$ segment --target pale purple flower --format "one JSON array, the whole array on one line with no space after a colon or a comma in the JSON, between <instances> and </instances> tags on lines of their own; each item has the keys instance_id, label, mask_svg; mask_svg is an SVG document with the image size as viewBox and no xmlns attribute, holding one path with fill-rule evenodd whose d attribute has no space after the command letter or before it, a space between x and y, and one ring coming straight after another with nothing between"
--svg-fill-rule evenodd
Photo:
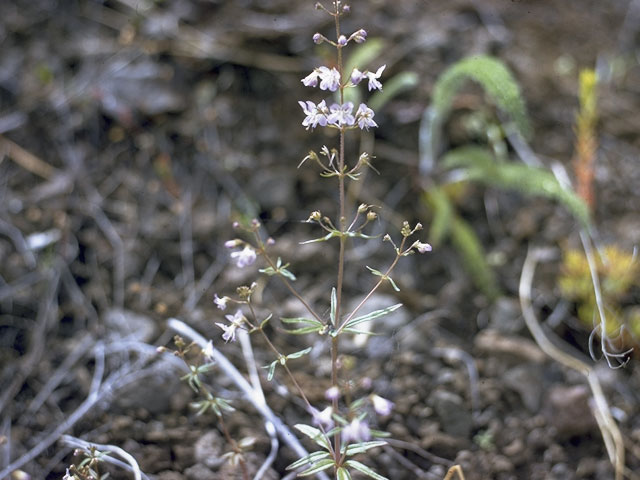
<instances>
[{"instance_id":1,"label":"pale purple flower","mask_svg":"<svg viewBox=\"0 0 640 480\"><path fill-rule=\"evenodd\" d=\"M334 424L332 417L333 412L332 407L328 406L324 410L320 411L311 406L311 413L313 418L312 423L317 426L322 426L325 430L329 430L333 428Z\"/></svg>"},{"instance_id":2,"label":"pale purple flower","mask_svg":"<svg viewBox=\"0 0 640 480\"><path fill-rule=\"evenodd\" d=\"M365 421L355 418L347 425L343 429L341 433L343 442L346 444L352 441L357 442L361 442L368 441L371 437L370 429L368 425Z\"/></svg>"},{"instance_id":3,"label":"pale purple flower","mask_svg":"<svg viewBox=\"0 0 640 480\"><path fill-rule=\"evenodd\" d=\"M327 115L329 111L324 100L323 100L317 105L310 101L305 102L301 101L298 102L307 117L302 121L302 125L306 127L307 131L310 128L314 128L318 125L323 126L327 126Z\"/></svg>"},{"instance_id":4,"label":"pale purple flower","mask_svg":"<svg viewBox=\"0 0 640 480\"><path fill-rule=\"evenodd\" d=\"M338 387L334 385L325 391L325 398L332 401L338 399L340 394L339 388Z\"/></svg>"},{"instance_id":5,"label":"pale purple flower","mask_svg":"<svg viewBox=\"0 0 640 480\"><path fill-rule=\"evenodd\" d=\"M224 246L227 248L234 248L241 245L241 241L237 239L232 239L234 240L229 240L224 243Z\"/></svg>"},{"instance_id":6,"label":"pale purple flower","mask_svg":"<svg viewBox=\"0 0 640 480\"><path fill-rule=\"evenodd\" d=\"M341 105L336 103L330 107L330 113L327 119L327 123L335 125L339 127L346 126L350 126L355 123L355 119L352 113L353 107L353 102L347 102Z\"/></svg>"},{"instance_id":7,"label":"pale purple flower","mask_svg":"<svg viewBox=\"0 0 640 480\"><path fill-rule=\"evenodd\" d=\"M369 127L376 127L378 126L373 119L374 115L374 111L365 104L361 103L358 108L356 112L356 120L359 128L368 130Z\"/></svg>"},{"instance_id":8,"label":"pale purple flower","mask_svg":"<svg viewBox=\"0 0 640 480\"><path fill-rule=\"evenodd\" d=\"M430 244L421 242L416 240L412 246L412 248L414 248L420 253L426 253L432 251L432 247Z\"/></svg>"},{"instance_id":9,"label":"pale purple flower","mask_svg":"<svg viewBox=\"0 0 640 480\"><path fill-rule=\"evenodd\" d=\"M232 259L235 259L238 268L243 268L250 265L254 263L257 257L255 250L248 245L245 245L244 249L240 251L232 252L230 255Z\"/></svg>"},{"instance_id":10,"label":"pale purple flower","mask_svg":"<svg viewBox=\"0 0 640 480\"><path fill-rule=\"evenodd\" d=\"M334 92L339 89L340 83L340 74L338 70L334 68L329 69L327 66L322 66L317 69L319 72L319 77L321 81L319 88L322 90L328 90Z\"/></svg>"},{"instance_id":11,"label":"pale purple flower","mask_svg":"<svg viewBox=\"0 0 640 480\"><path fill-rule=\"evenodd\" d=\"M358 85L365 77L365 74L356 68L354 68L351 74L351 81L354 85Z\"/></svg>"},{"instance_id":12,"label":"pale purple flower","mask_svg":"<svg viewBox=\"0 0 640 480\"><path fill-rule=\"evenodd\" d=\"M313 42L316 44L318 44L322 43L323 39L321 34L319 33L315 33L312 38L313 38Z\"/></svg>"},{"instance_id":13,"label":"pale purple flower","mask_svg":"<svg viewBox=\"0 0 640 480\"><path fill-rule=\"evenodd\" d=\"M241 310L238 310L235 314L231 315L226 315L225 317L230 323L230 325L226 325L222 323L215 323L224 331L222 337L225 342L226 343L230 341L232 342L235 341L236 329L241 326L244 320L244 317Z\"/></svg>"},{"instance_id":14,"label":"pale purple flower","mask_svg":"<svg viewBox=\"0 0 640 480\"><path fill-rule=\"evenodd\" d=\"M382 85L377 79L379 78L386 67L386 65L383 65L377 70L375 74L371 72L367 71L365 74L369 81L368 86L368 90L370 91L374 89L382 90Z\"/></svg>"},{"instance_id":15,"label":"pale purple flower","mask_svg":"<svg viewBox=\"0 0 640 480\"><path fill-rule=\"evenodd\" d=\"M216 294L214 294L214 302L219 309L221 310L225 310L227 305L226 305L230 298L225 296L221 298Z\"/></svg>"},{"instance_id":16,"label":"pale purple flower","mask_svg":"<svg viewBox=\"0 0 640 480\"><path fill-rule=\"evenodd\" d=\"M313 71L309 74L309 75L302 79L301 81L305 86L316 87L318 83L318 79L320 75L317 69Z\"/></svg>"},{"instance_id":17,"label":"pale purple flower","mask_svg":"<svg viewBox=\"0 0 640 480\"><path fill-rule=\"evenodd\" d=\"M343 8L343 12L346 13L350 12L350 6L348 5L344 5Z\"/></svg>"},{"instance_id":18,"label":"pale purple flower","mask_svg":"<svg viewBox=\"0 0 640 480\"><path fill-rule=\"evenodd\" d=\"M338 45L342 46L346 46L347 44L347 39L345 35L340 35L340 37L338 39Z\"/></svg>"},{"instance_id":19,"label":"pale purple flower","mask_svg":"<svg viewBox=\"0 0 640 480\"><path fill-rule=\"evenodd\" d=\"M370 398L374 409L378 415L385 416L389 415L394 407L394 403L386 399L375 394L370 396Z\"/></svg>"}]
</instances>

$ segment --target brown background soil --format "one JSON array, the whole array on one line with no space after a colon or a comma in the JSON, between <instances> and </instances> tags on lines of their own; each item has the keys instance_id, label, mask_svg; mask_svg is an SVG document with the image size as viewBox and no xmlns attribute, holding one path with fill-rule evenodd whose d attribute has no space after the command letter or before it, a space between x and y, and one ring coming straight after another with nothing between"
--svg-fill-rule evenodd
<instances>
[{"instance_id":1,"label":"brown background soil","mask_svg":"<svg viewBox=\"0 0 640 480\"><path fill-rule=\"evenodd\" d=\"M258 216L299 279L296 285L321 312L328 312L327 295L335 281L335 252L328 243L301 247L297 243L318 233L302 222L316 208L333 217L336 203L331 181L319 180L314 166L295 167L307 152L337 139L303 129L298 99L319 98L299 82L312 68L330 61L329 51L310 42L315 31L331 36L331 22L308 1L259 0L93 1L11 0L0 5L0 437L0 470L37 445L49 446L20 468L35 478L59 479L73 460L70 447L57 440L63 432L94 442L118 445L133 455L149 478L174 480L242 478L218 459L227 449L213 417L197 417L188 404L196 398L168 359L155 354L155 345L172 345L166 319L177 316L221 345L218 323L224 319L211 300L253 280L255 270L231 267L223 242L235 236L230 223ZM391 479L441 478L452 461L461 464L468 479L612 479L614 473L589 406L590 394L585 379L543 356L524 327L517 296L520 270L530 243L551 248L558 259L559 247L577 242L577 226L563 209L549 201L475 187L460 205L492 258L503 294L493 304L477 291L451 245L402 261L394 277L403 291L386 290L375 297L376 308L403 301L405 308L380 326L383 334L361 347L346 345L343 374L357 382L370 377L373 391L396 402L395 411L378 424L396 440L364 461ZM385 79L406 71L418 73L419 85L395 98L376 115L374 163L381 175L367 175L365 189L352 191L354 203L383 205L378 231L394 233L403 219L428 225L430 212L420 203L421 185L435 180L418 176L418 129L436 79L451 64L469 55L493 54L505 61L521 84L535 132L529 144L546 165L571 165L578 69L597 66L601 79L595 222L601 239L629 250L640 242L640 64L640 5L638 1L464 1L354 0L344 31L363 27L386 45L372 69L386 63ZM640 379L635 359L615 372L600 363L597 370L625 439L629 472L640 470ZM564 343L588 359L588 334L574 317L575 307L558 297L558 260L542 264L534 286L534 306L541 319L560 319L547 324ZM270 450L261 419L227 379L215 370L206 379L239 410L227 418L232 435L258 438L248 463L255 470ZM388 244L359 242L347 261L346 294L357 300L373 281L362 264L383 268L391 259ZM327 345L319 341L312 360L299 360L299 381L320 406L328 380ZM273 383L263 382L270 406L290 425L309 420L300 403L283 395L291 386L279 373ZM300 315L300 309L277 281L261 279L258 285L260 309L277 317ZM488 106L478 89L469 88L455 109L462 115L468 106ZM288 352L305 346L276 327L271 332L278 347ZM281 478L294 455L282 447L268 478ZM274 356L258 338L254 349L258 365L270 364ZM66 423L94 392L99 398L74 424ZM467 140L453 120L446 130L453 145ZM238 344L219 346L238 365L244 365ZM29 249L39 232L53 239L45 248ZM111 478L133 478L114 467Z\"/></svg>"}]
</instances>

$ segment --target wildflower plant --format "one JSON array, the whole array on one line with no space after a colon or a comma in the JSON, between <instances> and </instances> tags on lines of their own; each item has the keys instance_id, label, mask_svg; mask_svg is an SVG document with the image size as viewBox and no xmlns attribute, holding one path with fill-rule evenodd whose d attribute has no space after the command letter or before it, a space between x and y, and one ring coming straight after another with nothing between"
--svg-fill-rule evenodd
<instances>
[{"instance_id":1,"label":"wildflower plant","mask_svg":"<svg viewBox=\"0 0 640 480\"><path fill-rule=\"evenodd\" d=\"M332 17L335 25L335 41L319 33L313 34L313 43L327 43L337 49L335 67L319 66L300 80L303 85L330 94L327 98L298 101L303 117L300 124L306 129L323 128L337 130L337 145L310 151L302 160L299 166L309 161L320 167L320 176L337 182L338 205L332 217L315 210L310 213L307 222L320 228L322 235L302 243L336 241L338 245L336 282L327 295L330 306L328 317L321 315L293 285L297 278L287 262L272 255L270 246L275 242L270 238L263 239L260 223L255 219L248 225L233 225L245 235L225 242L225 246L231 250L231 257L238 268L250 267L259 257L265 265L257 271L269 277L277 277L307 311L302 317L280 319L289 335L318 335L330 344L331 371L330 386L324 395L329 405L313 405L290 367L298 359L310 353L312 346L290 353L281 353L271 340L265 327L273 318L272 313L262 318L252 297L256 284L237 288L236 295L214 296L214 304L224 312L232 304L237 307L232 314L223 313L226 321L214 323L222 330L221 339L226 343L233 343L239 330L262 336L275 358L265 367L267 380L271 380L280 371L290 379L310 416L309 424L294 425L296 430L313 441L320 449L300 458L289 466L289 470L300 470L298 476L308 476L329 470L337 480L350 480L352 471L358 471L371 478L385 480L383 476L354 457L385 444L385 433L372 428L370 418L373 412L383 417L391 413L394 403L375 393L353 400L348 380L341 378L339 368L340 343L343 336L371 332L362 330L360 325L388 314L402 306L397 304L365 314L360 312L373 294L386 282L399 291L390 275L402 257L431 251L430 245L412 237L423 228L421 224L411 225L405 221L396 242L389 233L381 238L365 233L368 225L379 217L374 206L363 204L356 207L347 204L345 190L347 182L359 182L364 169L371 168L371 152L362 152L349 162L345 150L345 137L355 131L365 131L378 127L373 109L363 102L355 103L346 99L345 91L366 84L367 91L381 91L386 64L369 70L357 66L348 71L344 70L343 51L351 45L366 42L368 33L363 28L346 35L341 30L341 17L350 11L349 5L337 0L328 6L318 3L316 7ZM396 256L389 265L378 269L366 266L376 279L372 287L361 302L350 312L344 309L345 256L349 240L354 238L382 241L390 244ZM198 379L204 366L191 365L185 379L195 391L203 388ZM199 413L214 408L215 399L196 403Z\"/></svg>"}]
</instances>

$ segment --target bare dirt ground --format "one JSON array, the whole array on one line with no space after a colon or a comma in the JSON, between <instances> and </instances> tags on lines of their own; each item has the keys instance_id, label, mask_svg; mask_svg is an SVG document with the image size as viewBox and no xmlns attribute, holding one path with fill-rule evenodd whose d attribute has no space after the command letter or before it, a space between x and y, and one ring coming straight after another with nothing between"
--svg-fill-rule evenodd
<instances>
[{"instance_id":1,"label":"bare dirt ground","mask_svg":"<svg viewBox=\"0 0 640 480\"><path fill-rule=\"evenodd\" d=\"M189 405L195 398L176 363L156 352L157 345L172 345L167 319L178 317L209 338L241 369L244 362L238 344L223 345L216 323L224 317L211 300L254 280L254 270L231 267L223 241L233 238L232 221L258 217L299 278L297 285L323 311L335 276L335 253L329 245L299 247L297 243L316 234L303 222L316 208L333 217L335 197L330 181L319 181L314 167L295 168L308 150L336 140L303 130L299 101L310 96L299 80L314 67L333 60L310 40L316 30L331 35L331 22L308 1L256 0L97 1L9 0L0 5L0 473L0 478L61 479L74 457L62 434L118 446L133 455L148 478L167 480L241 479L240 474L219 460L226 448L214 418L196 415ZM577 226L561 207L545 200L477 188L463 201L462 210L492 257L503 295L491 303L474 287L453 247L444 244L427 257L406 259L395 275L402 291L385 290L374 299L381 307L401 301L406 307L381 327L385 335L345 351L344 374L356 382L369 377L374 391L396 403L395 411L378 426L392 434L392 442L366 461L390 479L440 479L453 462L462 465L467 479L612 479L615 475L591 408L590 390L584 378L542 354L523 323L517 287L529 243L550 248L557 259L540 266L533 285L534 310L565 347L588 359L588 334L574 318L576 309L558 296L558 248L576 241ZM382 175L368 175L366 189L353 192L354 202L383 205L379 230L395 232L402 219L429 224L429 212L420 201L422 180L418 173L418 129L435 80L450 65L467 55L492 54L506 61L521 85L535 132L529 144L547 166L557 162L569 168L573 150L578 68L597 67L601 80L595 223L602 240L629 250L640 243L640 1L525 1L354 0L344 30L363 28L386 43L379 60L388 76L407 71L418 73L419 85L395 98L376 114L375 165ZM611 370L602 361L595 367L625 443L628 478L639 478L640 464L640 380L636 358L623 369ZM224 375L214 371L207 379L239 409L228 420L232 435L258 438L248 461L255 471L271 449L261 418ZM390 252L379 242L360 245L348 259L346 293L357 300L373 282L362 265L386 265ZM283 376L263 383L269 405L289 426L309 419ZM299 380L313 401L322 402L329 375L327 346L320 342L311 360L302 360ZM294 316L300 308L275 280L259 279L260 305L276 316ZM282 478L294 454L283 445L265 478ZM274 326L274 342L288 352L304 344ZM272 362L272 353L257 339L253 348L258 366ZM469 89L465 102L485 104L480 91ZM8 476L7 466L15 465L31 477ZM121 468L111 468L111 478L134 478ZM629 302L640 299L637 287ZM447 133L457 139L454 124Z\"/></svg>"}]
</instances>

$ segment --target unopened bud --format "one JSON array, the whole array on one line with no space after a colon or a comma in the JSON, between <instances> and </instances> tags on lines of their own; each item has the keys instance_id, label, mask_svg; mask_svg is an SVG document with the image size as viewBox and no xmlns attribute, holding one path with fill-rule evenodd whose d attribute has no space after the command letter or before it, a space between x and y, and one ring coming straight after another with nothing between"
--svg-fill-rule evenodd
<instances>
[{"instance_id":1,"label":"unopened bud","mask_svg":"<svg viewBox=\"0 0 640 480\"><path fill-rule=\"evenodd\" d=\"M367 37L367 33L364 29L360 29L352 35L353 40L357 43L364 43Z\"/></svg>"},{"instance_id":2,"label":"unopened bud","mask_svg":"<svg viewBox=\"0 0 640 480\"><path fill-rule=\"evenodd\" d=\"M378 216L376 212L372 211L369 211L367 214L367 221L372 221L376 219L377 219Z\"/></svg>"},{"instance_id":3,"label":"unopened bud","mask_svg":"<svg viewBox=\"0 0 640 480\"><path fill-rule=\"evenodd\" d=\"M385 234L383 238L383 241L386 241L391 242L392 241L390 236L389 234Z\"/></svg>"},{"instance_id":4,"label":"unopened bud","mask_svg":"<svg viewBox=\"0 0 640 480\"><path fill-rule=\"evenodd\" d=\"M266 242L267 245L271 246L275 244L275 240L271 237L269 237Z\"/></svg>"},{"instance_id":5,"label":"unopened bud","mask_svg":"<svg viewBox=\"0 0 640 480\"><path fill-rule=\"evenodd\" d=\"M224 243L224 246L229 249L234 248L241 245L242 241L238 239L232 239L234 240L229 240Z\"/></svg>"},{"instance_id":6,"label":"unopened bud","mask_svg":"<svg viewBox=\"0 0 640 480\"><path fill-rule=\"evenodd\" d=\"M348 5L344 5L342 9L344 13L349 13L350 11L350 6Z\"/></svg>"},{"instance_id":7,"label":"unopened bud","mask_svg":"<svg viewBox=\"0 0 640 480\"><path fill-rule=\"evenodd\" d=\"M323 38L321 34L319 33L315 33L312 38L313 38L313 42L316 44L320 44L323 42Z\"/></svg>"},{"instance_id":8,"label":"unopened bud","mask_svg":"<svg viewBox=\"0 0 640 480\"><path fill-rule=\"evenodd\" d=\"M347 40L346 36L342 35L339 36L337 44L341 46L346 46L347 44Z\"/></svg>"},{"instance_id":9,"label":"unopened bud","mask_svg":"<svg viewBox=\"0 0 640 480\"><path fill-rule=\"evenodd\" d=\"M322 216L321 212L319 211L313 211L310 215L307 221L309 222L313 221L317 222L321 220Z\"/></svg>"},{"instance_id":10,"label":"unopened bud","mask_svg":"<svg viewBox=\"0 0 640 480\"><path fill-rule=\"evenodd\" d=\"M404 221L401 230L401 234L405 237L407 237L411 235L412 231L408 221Z\"/></svg>"}]
</instances>

